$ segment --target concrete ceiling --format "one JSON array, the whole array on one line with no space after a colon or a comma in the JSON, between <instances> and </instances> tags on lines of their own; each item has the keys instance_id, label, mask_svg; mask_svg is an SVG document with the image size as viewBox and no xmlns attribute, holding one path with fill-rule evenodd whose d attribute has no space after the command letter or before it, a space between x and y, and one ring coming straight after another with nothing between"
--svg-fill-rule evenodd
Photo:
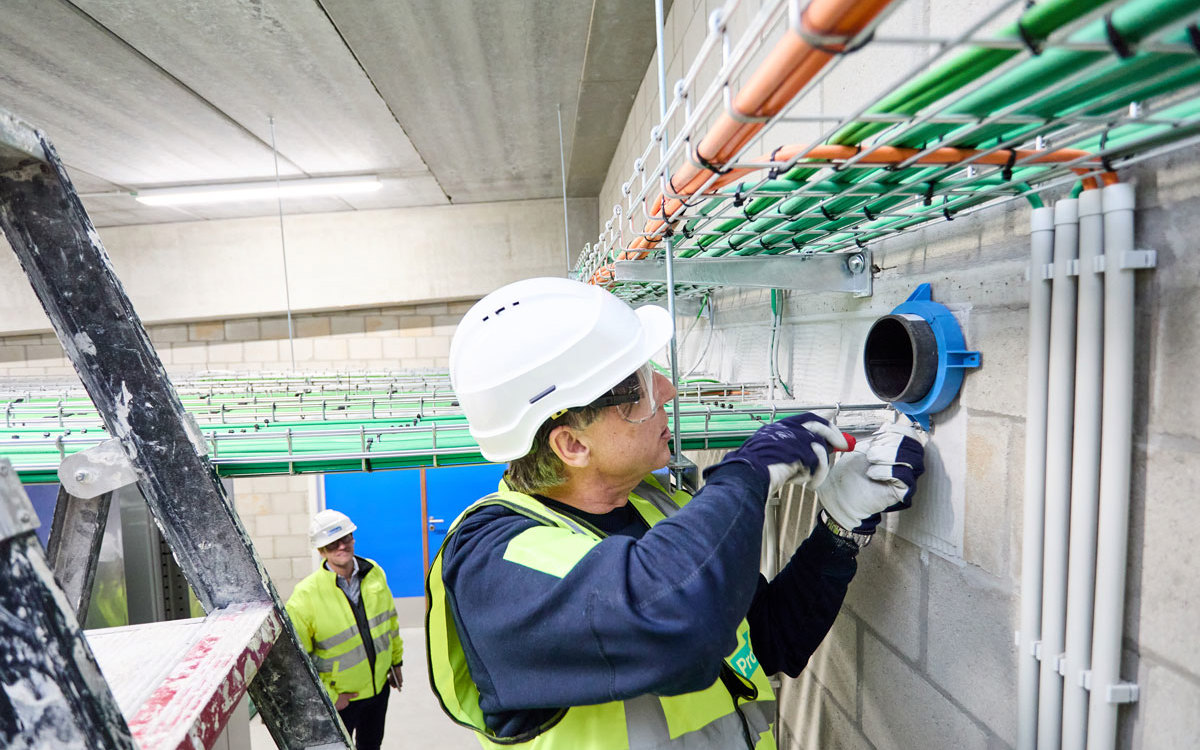
<instances>
[{"instance_id":1,"label":"concrete ceiling","mask_svg":"<svg viewBox=\"0 0 1200 750\"><path fill-rule=\"evenodd\" d=\"M4 0L0 23L0 106L44 130L57 148L96 225L107 226L275 214L275 201L179 208L142 206L130 194L150 187L274 179L275 167L270 118L274 118L280 177L379 174L385 188L371 195L286 200L284 211L295 213L435 205L558 197L562 192L557 116L561 105L570 196L597 195L634 97L654 52L654 9L651 0L25 0Z\"/></svg>"}]
</instances>

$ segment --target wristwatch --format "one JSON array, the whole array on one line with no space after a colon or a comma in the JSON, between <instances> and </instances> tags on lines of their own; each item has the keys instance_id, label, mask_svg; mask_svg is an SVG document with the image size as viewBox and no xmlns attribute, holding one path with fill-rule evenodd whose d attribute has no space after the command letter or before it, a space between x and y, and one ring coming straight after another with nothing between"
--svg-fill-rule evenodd
<instances>
[{"instance_id":1,"label":"wristwatch","mask_svg":"<svg viewBox=\"0 0 1200 750\"><path fill-rule=\"evenodd\" d=\"M873 538L874 534L856 533L845 528L839 524L822 508L819 512L818 519L829 531L840 538L852 541L861 549L867 546Z\"/></svg>"}]
</instances>

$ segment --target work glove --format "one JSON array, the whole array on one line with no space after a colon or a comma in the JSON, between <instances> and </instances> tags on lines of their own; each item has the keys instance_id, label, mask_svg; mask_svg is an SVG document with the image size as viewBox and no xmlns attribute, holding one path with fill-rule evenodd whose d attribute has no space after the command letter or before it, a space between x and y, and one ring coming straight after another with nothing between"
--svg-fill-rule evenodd
<instances>
[{"instance_id":1,"label":"work glove","mask_svg":"<svg viewBox=\"0 0 1200 750\"><path fill-rule=\"evenodd\" d=\"M917 480L924 471L924 435L909 420L904 419L899 423L882 425L871 437L857 442L854 450L843 455L830 470L828 479L818 492L820 503L830 517L840 526L860 534L873 534L882 517L880 513L900 510L910 507Z\"/></svg>"},{"instance_id":2,"label":"work glove","mask_svg":"<svg viewBox=\"0 0 1200 750\"><path fill-rule=\"evenodd\" d=\"M845 437L821 417L808 412L765 425L749 437L742 446L728 453L721 462L705 470L705 477L720 467L735 462L746 463L768 477L770 485L768 497L790 481L804 481L814 486L823 482L829 469L829 449L845 450L849 447Z\"/></svg>"}]
</instances>

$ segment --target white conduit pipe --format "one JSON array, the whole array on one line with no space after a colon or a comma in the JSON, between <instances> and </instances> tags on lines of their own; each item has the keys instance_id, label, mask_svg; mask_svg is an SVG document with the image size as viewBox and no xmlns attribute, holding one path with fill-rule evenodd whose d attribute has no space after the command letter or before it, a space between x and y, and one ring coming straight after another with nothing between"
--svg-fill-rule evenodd
<instances>
[{"instance_id":1,"label":"white conduit pipe","mask_svg":"<svg viewBox=\"0 0 1200 750\"><path fill-rule=\"evenodd\" d=\"M1078 251L1078 200L1064 199L1055 204L1055 225L1046 447L1045 521L1044 534L1042 612L1038 706L1038 750L1057 750L1061 737L1062 695L1062 677L1059 672L1059 659L1064 650L1067 576L1075 351L1076 279L1071 273Z\"/></svg>"},{"instance_id":2,"label":"white conduit pipe","mask_svg":"<svg viewBox=\"0 0 1200 750\"><path fill-rule=\"evenodd\" d=\"M1062 739L1063 750L1085 750L1088 694L1082 683L1083 674L1090 666L1100 450L1103 322L1103 275L1096 268L1096 258L1103 255L1102 192L1098 190L1084 190L1079 199L1079 260L1073 455L1072 460L1069 550Z\"/></svg>"},{"instance_id":3,"label":"white conduit pipe","mask_svg":"<svg viewBox=\"0 0 1200 750\"><path fill-rule=\"evenodd\" d=\"M1103 189L1105 258L1103 389L1102 436L1095 607L1087 746L1089 750L1114 750L1116 743L1117 705L1109 694L1109 686L1118 686L1123 629L1132 439L1132 403L1134 364L1134 269L1121 267L1124 255L1133 249L1133 219L1134 197L1132 186L1121 183Z\"/></svg>"},{"instance_id":4,"label":"white conduit pipe","mask_svg":"<svg viewBox=\"0 0 1200 750\"><path fill-rule=\"evenodd\" d=\"M1054 209L1038 208L1032 210L1029 322L1028 384L1026 418L1026 448L1020 627L1018 634L1018 750L1036 750L1039 666L1033 649L1040 638L1044 515L1047 385L1050 333L1051 282L1043 272L1052 259L1054 238Z\"/></svg>"}]
</instances>

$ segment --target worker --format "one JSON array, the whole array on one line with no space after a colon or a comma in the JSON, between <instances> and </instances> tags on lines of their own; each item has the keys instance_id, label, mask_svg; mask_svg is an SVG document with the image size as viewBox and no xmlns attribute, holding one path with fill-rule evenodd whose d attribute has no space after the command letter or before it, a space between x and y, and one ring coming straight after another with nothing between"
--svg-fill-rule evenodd
<instances>
[{"instance_id":1,"label":"worker","mask_svg":"<svg viewBox=\"0 0 1200 750\"><path fill-rule=\"evenodd\" d=\"M317 513L310 522L310 541L324 560L318 570L299 582L285 607L304 649L311 657L318 674L358 750L379 750L383 735L390 686L398 691L402 688L403 643L399 635L395 603L382 568L372 560L355 555L354 524L347 515L330 508Z\"/></svg>"},{"instance_id":2,"label":"worker","mask_svg":"<svg viewBox=\"0 0 1200 750\"><path fill-rule=\"evenodd\" d=\"M775 699L767 675L780 671L795 677L829 630L856 569L856 555L871 537L882 511L904 508L923 469L921 443L901 427L888 426L855 448L855 460L830 462L830 451L848 447L844 435L813 414L796 415L763 427L704 474L707 483L695 494L673 489L651 473L669 463L671 435L664 405L676 396L671 383L648 362L671 337L672 318L659 306L632 308L603 289L564 279L531 279L505 286L476 303L459 324L450 348L451 380L474 437L488 460L510 462L498 491L469 506L453 525L429 572L427 624L431 682L450 718L475 730L485 748L774 748ZM772 582L758 575L765 500L791 479L817 484L828 478L835 488L856 493L852 499L827 492L819 523Z\"/></svg>"}]
</instances>

